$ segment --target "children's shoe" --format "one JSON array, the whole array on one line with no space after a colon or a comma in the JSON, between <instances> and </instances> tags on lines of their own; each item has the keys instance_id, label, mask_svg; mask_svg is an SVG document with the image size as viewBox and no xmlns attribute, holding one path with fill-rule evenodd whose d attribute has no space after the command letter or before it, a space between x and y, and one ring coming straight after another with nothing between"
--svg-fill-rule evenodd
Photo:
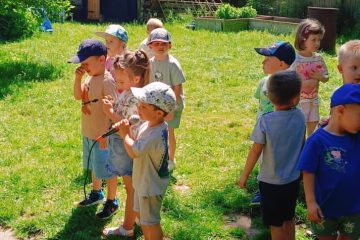
<instances>
[{"instance_id":1,"label":"children's shoe","mask_svg":"<svg viewBox=\"0 0 360 240\"><path fill-rule=\"evenodd\" d=\"M78 207L89 207L97 204L104 201L104 194L102 190L92 190L90 194L87 197L87 198L77 204Z\"/></svg>"},{"instance_id":2,"label":"children's shoe","mask_svg":"<svg viewBox=\"0 0 360 240\"><path fill-rule=\"evenodd\" d=\"M255 206L260 205L261 200L261 196L260 191L256 191L258 192L255 192L254 196L251 201L250 204L250 205Z\"/></svg>"},{"instance_id":3,"label":"children's shoe","mask_svg":"<svg viewBox=\"0 0 360 240\"><path fill-rule=\"evenodd\" d=\"M96 214L96 217L99 219L103 219L103 220L107 219L111 217L118 211L119 207L119 203L116 197L114 200L107 200L104 204L102 211Z\"/></svg>"},{"instance_id":4,"label":"children's shoe","mask_svg":"<svg viewBox=\"0 0 360 240\"><path fill-rule=\"evenodd\" d=\"M133 237L134 235L134 229L128 230L124 229L124 228L121 224L119 227L107 228L106 227L103 231L103 235L107 237L110 236L114 236L129 237Z\"/></svg>"},{"instance_id":5,"label":"children's shoe","mask_svg":"<svg viewBox=\"0 0 360 240\"><path fill-rule=\"evenodd\" d=\"M169 160L168 163L168 168L169 172L171 172L175 169L176 163L175 159L173 160Z\"/></svg>"}]
</instances>

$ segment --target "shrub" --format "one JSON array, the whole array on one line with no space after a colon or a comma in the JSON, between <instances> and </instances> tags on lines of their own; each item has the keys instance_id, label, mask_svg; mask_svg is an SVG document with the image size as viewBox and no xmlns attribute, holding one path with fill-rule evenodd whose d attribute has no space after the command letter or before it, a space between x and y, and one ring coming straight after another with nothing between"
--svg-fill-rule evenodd
<instances>
[{"instance_id":1,"label":"shrub","mask_svg":"<svg viewBox=\"0 0 360 240\"><path fill-rule=\"evenodd\" d=\"M248 18L255 17L257 14L256 10L250 6L239 8L234 7L229 4L223 4L216 10L215 14L216 18L226 19L241 18Z\"/></svg>"}]
</instances>

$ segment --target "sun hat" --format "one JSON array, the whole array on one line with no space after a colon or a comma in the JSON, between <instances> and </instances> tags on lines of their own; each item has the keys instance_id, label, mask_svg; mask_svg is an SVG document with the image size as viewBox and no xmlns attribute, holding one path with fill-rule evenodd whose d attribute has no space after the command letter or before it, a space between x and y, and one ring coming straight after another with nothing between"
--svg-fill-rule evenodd
<instances>
[{"instance_id":1,"label":"sun hat","mask_svg":"<svg viewBox=\"0 0 360 240\"><path fill-rule=\"evenodd\" d=\"M95 39L87 39L80 43L77 53L73 57L68 60L68 63L80 63L87 59L89 57L94 56L98 56L107 55L107 49L105 45L100 41Z\"/></svg>"},{"instance_id":2,"label":"sun hat","mask_svg":"<svg viewBox=\"0 0 360 240\"><path fill-rule=\"evenodd\" d=\"M176 99L174 91L172 90L170 86L161 82L153 82L141 88L130 87L133 94L138 100L147 104L151 104L154 105L167 113L169 113L176 109Z\"/></svg>"},{"instance_id":3,"label":"sun hat","mask_svg":"<svg viewBox=\"0 0 360 240\"><path fill-rule=\"evenodd\" d=\"M149 35L147 45L151 44L151 43L156 41L157 42L162 42L171 43L171 38L170 34L166 29L162 28L158 28L151 31L151 33Z\"/></svg>"},{"instance_id":4,"label":"sun hat","mask_svg":"<svg viewBox=\"0 0 360 240\"><path fill-rule=\"evenodd\" d=\"M274 56L278 58L279 60L283 61L287 64L290 65L294 62L295 58L295 51L292 45L288 42L280 41L278 41L273 44L267 47L263 48L255 48L255 51L259 54L265 56Z\"/></svg>"},{"instance_id":5,"label":"sun hat","mask_svg":"<svg viewBox=\"0 0 360 240\"><path fill-rule=\"evenodd\" d=\"M121 40L122 41L126 43L128 42L128 35L126 30L121 25L115 24L111 24L106 28L105 32L96 32L95 34L99 36L104 38L107 36L114 36Z\"/></svg>"},{"instance_id":6,"label":"sun hat","mask_svg":"<svg viewBox=\"0 0 360 240\"><path fill-rule=\"evenodd\" d=\"M347 83L336 89L331 97L331 108L335 107L339 105L354 104L360 104L360 84L351 83Z\"/></svg>"}]
</instances>

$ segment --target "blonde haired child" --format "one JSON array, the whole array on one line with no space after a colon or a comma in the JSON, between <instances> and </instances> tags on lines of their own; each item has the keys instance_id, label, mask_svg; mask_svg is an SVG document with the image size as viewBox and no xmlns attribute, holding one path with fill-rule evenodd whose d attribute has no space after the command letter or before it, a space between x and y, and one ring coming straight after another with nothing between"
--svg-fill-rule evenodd
<instances>
[{"instance_id":1,"label":"blonde haired child","mask_svg":"<svg viewBox=\"0 0 360 240\"><path fill-rule=\"evenodd\" d=\"M359 84L360 82L360 40L350 40L341 46L339 50L338 59L338 69L342 76L343 83L355 83Z\"/></svg>"},{"instance_id":2,"label":"blonde haired child","mask_svg":"<svg viewBox=\"0 0 360 240\"><path fill-rule=\"evenodd\" d=\"M298 51L294 62L289 69L292 70L296 70L299 74L302 80L302 85L300 105L301 109L305 116L306 120L307 136L311 135L315 129L319 121L319 98L318 94L319 86L319 82L328 82L328 73L326 65L321 55L316 52L320 47L320 43L324 35L325 31L324 27L318 20L312 19L305 19L300 22L296 32L295 43L295 47Z\"/></svg>"},{"instance_id":3,"label":"blonde haired child","mask_svg":"<svg viewBox=\"0 0 360 240\"><path fill-rule=\"evenodd\" d=\"M115 123L123 119L128 119L133 115L138 115L138 100L135 98L130 89L132 87L142 87L149 83L149 74L150 64L145 52L138 50L134 52L128 52L121 56L116 56L114 64L114 73L119 88L123 89L123 91L115 101L109 96L103 99L103 110L109 117L113 123ZM123 139L117 134L109 135L110 157L110 163L107 167L108 171L114 174L114 181L117 181L117 176L122 176L126 191L126 195L125 215L123 223L118 227L105 229L103 233L106 235L132 236L134 234L133 227L135 220L135 215L133 210L134 192L132 184L133 164L131 157L127 153L125 149ZM141 122L131 125L131 136L137 136ZM114 186L116 192L117 183Z\"/></svg>"},{"instance_id":4,"label":"blonde haired child","mask_svg":"<svg viewBox=\"0 0 360 240\"><path fill-rule=\"evenodd\" d=\"M149 36L151 32L155 29L159 28L163 28L163 24L161 20L156 18L151 18L147 21L146 26L146 31L148 36ZM148 37L147 37L140 43L139 48L139 49L144 50L149 58L149 59L153 57L154 55L152 51L148 46L147 44L148 42Z\"/></svg>"}]
</instances>

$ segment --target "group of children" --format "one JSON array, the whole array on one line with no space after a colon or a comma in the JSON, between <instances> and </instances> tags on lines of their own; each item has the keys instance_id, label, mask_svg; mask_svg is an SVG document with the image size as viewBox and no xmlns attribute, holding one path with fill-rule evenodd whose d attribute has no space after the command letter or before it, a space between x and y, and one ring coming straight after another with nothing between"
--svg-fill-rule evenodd
<instances>
[{"instance_id":1,"label":"group of children","mask_svg":"<svg viewBox=\"0 0 360 240\"><path fill-rule=\"evenodd\" d=\"M319 119L319 85L329 80L326 64L318 51L325 30L321 23L313 19L305 19L299 25L294 43L297 53L289 42L279 41L265 48L255 48L256 52L265 57L262 63L264 73L268 75L259 82L255 95L259 102L257 121L251 136L253 143L238 184L242 188L246 188L246 183L256 163L260 161L259 182L261 212L264 223L270 225L272 240L295 240L294 214L301 181L303 179L309 218L312 222L312 228L320 240L333 239L356 239L360 237L360 194L356 193L360 183L354 179L360 172L360 164L357 160L360 148L360 40L349 41L340 48L338 69L342 76L344 85L335 91L331 98L331 114L315 132ZM186 81L179 63L169 52L172 46L170 35L159 19L150 19L147 24L148 37L142 42L136 51L127 51L128 34L121 25L111 25L104 31L95 34L105 39L106 44L94 39L82 41L76 54L69 62L82 64L75 70L74 99L82 101L82 112L81 125L83 140L83 167L92 171L92 189L91 194L78 204L79 208L102 203L105 198L102 188L102 179L107 180L107 194L103 209L95 215L101 219L108 219L120 208L116 195L118 176L122 177L126 192L126 198L124 219L120 226L104 229L103 235L133 236L136 218L139 220L145 239L164 239L160 223L160 211L162 202L175 162L176 139L174 130L179 127L184 101L182 84ZM102 138L98 138L110 128L118 129L118 133ZM141 118L137 123L130 120L137 115ZM87 78L82 80L86 72Z\"/></svg>"},{"instance_id":2,"label":"group of children","mask_svg":"<svg viewBox=\"0 0 360 240\"><path fill-rule=\"evenodd\" d=\"M163 198L172 172L175 167L175 150L176 146L175 129L179 127L184 104L182 85L185 80L180 64L169 52L172 46L170 34L163 26L161 20L152 18L147 22L147 30L148 36L136 51L127 51L128 33L121 25L112 24L103 32L96 32L97 35L105 39L105 44L95 39L86 39L81 43L75 56L68 62L81 64L75 71L74 90L74 98L82 102L81 128L83 139L83 168L91 170L92 184L91 193L78 203L77 207L87 207L103 202L105 198L102 188L102 180L106 180L107 186L107 196L102 210L95 215L100 219L109 219L119 208L119 202L116 196L118 177L122 177L126 192L125 212L123 221L120 226L113 228L107 228L102 232L106 236L115 235L129 237L134 236L134 225L137 218L146 239L163 239L163 234L160 223L160 210ZM102 137L109 129L117 129L118 133ZM82 79L86 72L88 77Z\"/></svg>"},{"instance_id":3,"label":"group of children","mask_svg":"<svg viewBox=\"0 0 360 240\"><path fill-rule=\"evenodd\" d=\"M256 52L264 56L263 71L269 75L261 80L254 96L259 100L259 105L256 124L251 135L253 144L248 154L246 163L238 182L239 188L245 188L248 179L256 163L260 161L260 169L257 178L259 182L259 191L254 200L259 200L263 222L270 227L272 240L295 240L295 226L294 219L296 203L299 192L300 180L303 180L308 216L314 234L321 240L347 240L360 238L360 194L354 189L359 189L360 182L356 180L360 173L360 164L359 160L360 144L360 40L352 40L341 46L338 58L338 69L342 76L343 85L336 90L331 97L330 116L321 121L319 128L314 132L319 123L319 86L321 82L327 82L329 78L325 63L318 50L325 31L323 25L315 19L305 19L299 24L295 39L296 52L290 43L279 41L265 48L255 48Z\"/></svg>"}]
</instances>

